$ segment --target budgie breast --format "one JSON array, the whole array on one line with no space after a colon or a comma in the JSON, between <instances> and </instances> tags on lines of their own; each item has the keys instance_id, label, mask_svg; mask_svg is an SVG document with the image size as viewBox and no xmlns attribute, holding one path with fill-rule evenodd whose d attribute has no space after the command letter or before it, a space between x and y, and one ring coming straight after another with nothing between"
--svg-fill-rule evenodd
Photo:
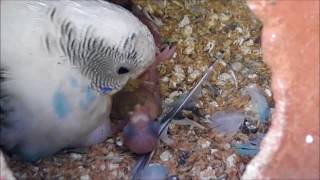
<instances>
[{"instance_id":1,"label":"budgie breast","mask_svg":"<svg viewBox=\"0 0 320 180\"><path fill-rule=\"evenodd\" d=\"M24 159L35 160L52 154L64 148L83 146L100 142L111 134L109 119L109 115L111 104L111 94L121 89L129 79L138 76L153 62L155 53L155 46L150 32L134 17L128 12L121 8L111 4L97 1L66 1L1 1L1 96L0 100L1 126L0 138L1 146L7 151L20 154Z\"/></svg>"}]
</instances>

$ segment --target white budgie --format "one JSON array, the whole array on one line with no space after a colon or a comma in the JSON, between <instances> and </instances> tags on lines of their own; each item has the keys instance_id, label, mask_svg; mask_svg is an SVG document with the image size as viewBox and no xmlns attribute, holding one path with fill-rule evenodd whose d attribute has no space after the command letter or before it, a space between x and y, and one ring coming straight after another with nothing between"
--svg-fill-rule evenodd
<instances>
[{"instance_id":1,"label":"white budgie","mask_svg":"<svg viewBox=\"0 0 320 180\"><path fill-rule=\"evenodd\" d=\"M135 78L154 62L156 49L153 37L146 26L129 12L121 7L107 2L95 0L78 1L72 0L58 0L52 1L34 0L6 0L1 2L1 67L0 128L0 143L4 150L21 155L25 160L34 160L51 155L64 148L85 146L103 141L111 133L109 119L109 115L111 104L111 95L121 89L130 78Z\"/></svg>"}]
</instances>

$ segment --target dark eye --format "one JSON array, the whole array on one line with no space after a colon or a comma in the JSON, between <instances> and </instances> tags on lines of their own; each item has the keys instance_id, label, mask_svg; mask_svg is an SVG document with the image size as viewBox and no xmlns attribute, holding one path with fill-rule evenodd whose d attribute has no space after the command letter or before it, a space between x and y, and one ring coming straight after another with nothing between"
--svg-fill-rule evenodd
<instances>
[{"instance_id":1,"label":"dark eye","mask_svg":"<svg viewBox=\"0 0 320 180\"><path fill-rule=\"evenodd\" d=\"M125 67L120 67L118 70L118 74L125 74L129 72L129 71L130 70Z\"/></svg>"}]
</instances>

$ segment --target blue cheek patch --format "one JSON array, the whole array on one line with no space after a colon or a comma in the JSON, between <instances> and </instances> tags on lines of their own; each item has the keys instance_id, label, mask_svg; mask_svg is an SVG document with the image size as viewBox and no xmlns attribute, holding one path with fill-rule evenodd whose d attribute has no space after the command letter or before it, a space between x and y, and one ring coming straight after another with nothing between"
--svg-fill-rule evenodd
<instances>
[{"instance_id":1,"label":"blue cheek patch","mask_svg":"<svg viewBox=\"0 0 320 180\"><path fill-rule=\"evenodd\" d=\"M79 85L78 81L74 78L72 77L69 82L72 88L73 87L78 87Z\"/></svg>"},{"instance_id":2,"label":"blue cheek patch","mask_svg":"<svg viewBox=\"0 0 320 180\"><path fill-rule=\"evenodd\" d=\"M112 91L112 88L108 87L104 87L100 88L100 93L105 94L106 94Z\"/></svg>"},{"instance_id":3,"label":"blue cheek patch","mask_svg":"<svg viewBox=\"0 0 320 180\"><path fill-rule=\"evenodd\" d=\"M84 97L85 98L81 99L80 103L80 107L84 110L86 110L92 103L96 98L96 95L94 90L93 90L89 87L87 87L84 93Z\"/></svg>"},{"instance_id":4,"label":"blue cheek patch","mask_svg":"<svg viewBox=\"0 0 320 180\"><path fill-rule=\"evenodd\" d=\"M59 90L55 92L53 96L53 104L54 110L57 115L59 118L63 118L67 116L70 111L70 106L67 100L65 95L60 91Z\"/></svg>"}]
</instances>

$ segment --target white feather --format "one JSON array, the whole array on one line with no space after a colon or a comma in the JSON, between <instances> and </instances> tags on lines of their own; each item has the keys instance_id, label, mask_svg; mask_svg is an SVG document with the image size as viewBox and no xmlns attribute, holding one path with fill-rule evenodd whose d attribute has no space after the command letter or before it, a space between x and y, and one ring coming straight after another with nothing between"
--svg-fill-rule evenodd
<instances>
[{"instance_id":1,"label":"white feather","mask_svg":"<svg viewBox=\"0 0 320 180\"><path fill-rule=\"evenodd\" d=\"M8 147L13 147L22 142L21 146L26 156L32 156L39 157L51 154L62 148L95 143L96 139L103 140L105 136L110 135L109 115L111 103L110 95L103 96L94 91L87 90L90 84L89 79L82 75L77 68L73 66L67 61L58 45L59 34L57 27L66 16L79 30L79 37L84 36L86 27L91 26L95 27L95 35L106 39L110 45L121 46L127 37L135 33L138 38L129 48L135 47L141 54L141 68L130 76L135 77L154 61L155 47L151 33L134 16L124 9L109 3L100 1L73 1L69 0L51 1L1 1L1 66L8 70L6 76L8 80L1 84L1 89L14 97L9 104L15 107L15 113L9 115L7 120L14 124L15 129L3 128L0 133L6 136L2 139ZM49 52L46 47L45 36L49 37L51 47ZM63 118L59 113L59 100L68 103L63 103L62 112ZM52 8L56 8L55 17L50 21ZM66 98L55 98L56 94L62 94ZM88 100L87 105L82 103Z\"/></svg>"}]
</instances>

